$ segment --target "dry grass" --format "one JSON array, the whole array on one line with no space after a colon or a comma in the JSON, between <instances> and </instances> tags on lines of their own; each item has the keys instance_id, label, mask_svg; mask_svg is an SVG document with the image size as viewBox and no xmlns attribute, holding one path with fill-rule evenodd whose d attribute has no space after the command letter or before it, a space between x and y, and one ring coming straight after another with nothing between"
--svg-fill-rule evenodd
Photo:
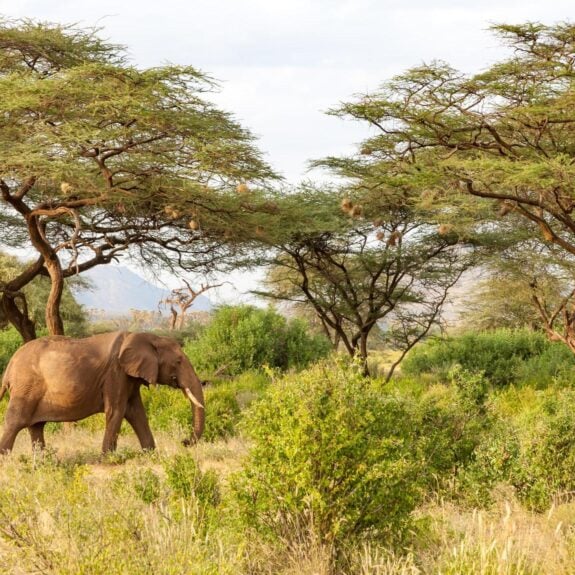
<instances>
[{"instance_id":1,"label":"dry grass","mask_svg":"<svg viewBox=\"0 0 575 575\"><path fill-rule=\"evenodd\" d=\"M449 504L431 507L425 511L432 520L432 532L438 537L433 549L428 550L429 555L423 564L434 565L435 571L425 571L448 575L462 574L493 575L522 575L533 574L556 575L575 572L575 508L572 503L555 507L546 514L538 514L527 511L511 500L506 500L489 511L466 511Z\"/></svg>"},{"instance_id":2,"label":"dry grass","mask_svg":"<svg viewBox=\"0 0 575 575\"><path fill-rule=\"evenodd\" d=\"M180 436L157 432L158 452L142 453L131 433L121 437L119 453L103 459L99 452L101 434L77 427L70 431L48 434L49 451L45 454L32 453L27 435L22 433L12 454L0 459L0 574L147 574L324 575L556 575L575 572L575 502L555 506L545 514L533 514L515 503L510 493L489 511L466 510L449 503L431 504L418 510L423 527L410 550L400 554L371 543L344 551L345 559L334 568L334 550L321 544L309 533L294 528L291 539L274 544L244 532L237 522L226 489L226 478L240 468L247 446L239 439L211 444L201 443L190 451L180 445ZM181 497L169 482L166 470L178 456L192 456L204 472L213 471L218 476L223 500L216 508L204 505L198 497ZM144 489L151 477L151 495Z\"/></svg>"}]
</instances>

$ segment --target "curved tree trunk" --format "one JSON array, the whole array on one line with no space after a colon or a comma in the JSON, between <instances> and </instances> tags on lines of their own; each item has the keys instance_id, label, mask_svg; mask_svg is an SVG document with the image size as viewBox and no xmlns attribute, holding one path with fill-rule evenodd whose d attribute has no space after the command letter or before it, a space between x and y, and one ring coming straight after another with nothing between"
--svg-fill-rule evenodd
<instances>
[{"instance_id":1,"label":"curved tree trunk","mask_svg":"<svg viewBox=\"0 0 575 575\"><path fill-rule=\"evenodd\" d=\"M51 281L51 287L45 311L46 323L50 335L64 335L64 328L60 312L60 306L64 285L64 280L63 273L60 261L56 252L45 239L45 225L37 214L27 213L27 223L32 243L42 257Z\"/></svg>"},{"instance_id":2,"label":"curved tree trunk","mask_svg":"<svg viewBox=\"0 0 575 575\"><path fill-rule=\"evenodd\" d=\"M64 335L64 327L60 312L60 307L64 284L63 273L58 258L54 257L46 260L46 265L51 281L51 287L46 305L45 316L47 329L51 335Z\"/></svg>"},{"instance_id":3,"label":"curved tree trunk","mask_svg":"<svg viewBox=\"0 0 575 575\"><path fill-rule=\"evenodd\" d=\"M9 294L4 292L0 301L0 306L5 316L7 321L11 323L19 333L25 343L37 338L34 322L29 317L25 297L22 293L14 294ZM17 306L16 299L22 299L22 310Z\"/></svg>"}]
</instances>

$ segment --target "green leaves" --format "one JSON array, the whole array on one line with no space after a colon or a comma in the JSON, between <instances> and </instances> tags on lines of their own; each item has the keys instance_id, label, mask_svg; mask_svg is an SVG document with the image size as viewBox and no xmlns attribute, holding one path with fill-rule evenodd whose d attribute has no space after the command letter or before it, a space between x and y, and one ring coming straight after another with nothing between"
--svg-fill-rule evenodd
<instances>
[{"instance_id":1,"label":"green leaves","mask_svg":"<svg viewBox=\"0 0 575 575\"><path fill-rule=\"evenodd\" d=\"M198 370L210 373L237 375L249 369L260 369L265 365L274 368L287 369L293 367L304 367L311 362L325 356L331 347L324 337L309 334L305 323L301 320L287 320L271 308L266 310L244 305L245 306L223 306L216 311L213 320L198 340L188 342L184 349Z\"/></svg>"},{"instance_id":2,"label":"green leaves","mask_svg":"<svg viewBox=\"0 0 575 575\"><path fill-rule=\"evenodd\" d=\"M409 450L409 425L405 406L397 399L384 395L354 370L320 364L306 372L286 377L272 385L265 397L248 414L247 427L254 444L244 471L237 477L235 489L245 518L250 525L275 536L290 536L284 531L296 526L309 530L323 542L341 545L348 538L360 537L369 532L374 536L389 540L400 539L409 524L409 514L420 497L419 486L415 480L416 467Z\"/></svg>"}]
</instances>

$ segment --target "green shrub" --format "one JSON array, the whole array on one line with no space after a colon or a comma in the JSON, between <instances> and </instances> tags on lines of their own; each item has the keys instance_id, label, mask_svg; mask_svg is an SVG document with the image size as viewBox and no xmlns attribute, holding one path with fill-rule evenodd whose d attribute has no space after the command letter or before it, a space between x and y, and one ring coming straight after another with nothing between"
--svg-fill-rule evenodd
<instances>
[{"instance_id":1,"label":"green shrub","mask_svg":"<svg viewBox=\"0 0 575 575\"><path fill-rule=\"evenodd\" d=\"M521 458L521 451L520 440L515 426L509 421L500 420L496 422L477 447L474 454L474 459L467 468L463 469L458 478L458 495L475 507L487 507L493 503L492 493L495 487L502 484L513 485L513 479L517 474Z\"/></svg>"},{"instance_id":2,"label":"green shrub","mask_svg":"<svg viewBox=\"0 0 575 575\"><path fill-rule=\"evenodd\" d=\"M493 424L489 433L484 434L475 452L474 461L461 475L461 487L463 495L470 498L473 505L490 503L489 493L497 484L506 483L514 488L519 499L535 510L543 511L554 501L561 501L564 496L570 497L575 490L575 391L567 389L538 391L530 388L518 391L511 389L497 397L492 397L490 408Z\"/></svg>"},{"instance_id":3,"label":"green shrub","mask_svg":"<svg viewBox=\"0 0 575 575\"><path fill-rule=\"evenodd\" d=\"M325 337L311 335L302 320L287 320L271 308L265 309L245 305L243 306L224 306L217 310L212 321L198 340L189 341L185 347L185 351L198 371L206 373L216 372L236 375L251 369L258 369L265 365L275 368L286 369L293 367L300 368L328 354L330 350L330 344Z\"/></svg>"},{"instance_id":4,"label":"green shrub","mask_svg":"<svg viewBox=\"0 0 575 575\"><path fill-rule=\"evenodd\" d=\"M161 494L161 481L158 475L152 470L147 468L143 468L135 471L132 477L132 486L134 491L143 502L149 504L158 500Z\"/></svg>"},{"instance_id":5,"label":"green shrub","mask_svg":"<svg viewBox=\"0 0 575 575\"><path fill-rule=\"evenodd\" d=\"M173 459L165 461L164 466L168 485L177 496L185 498L190 498L194 497L203 508L214 507L220 502L220 492L217 474L212 471L202 472L192 455L176 455Z\"/></svg>"},{"instance_id":6,"label":"green shrub","mask_svg":"<svg viewBox=\"0 0 575 575\"><path fill-rule=\"evenodd\" d=\"M219 439L226 439L236 435L236 427L240 417L240 407L235 392L231 389L224 387L208 390L206 393L206 421L203 439L207 441L213 441Z\"/></svg>"},{"instance_id":7,"label":"green shrub","mask_svg":"<svg viewBox=\"0 0 575 575\"><path fill-rule=\"evenodd\" d=\"M568 371L575 375L575 359L562 343L550 342L544 334L527 330L515 330L501 329L489 332L468 333L458 337L429 340L413 350L402 364L402 372L408 375L419 375L425 373L436 373L440 379L448 380L450 371L456 365L460 365L467 372L481 372L492 385L503 386L524 380L534 381L543 386L552 382L555 377Z\"/></svg>"},{"instance_id":8,"label":"green shrub","mask_svg":"<svg viewBox=\"0 0 575 575\"><path fill-rule=\"evenodd\" d=\"M23 344L22 338L15 328L11 327L0 331L0 377L7 366L9 361L18 348Z\"/></svg>"},{"instance_id":9,"label":"green shrub","mask_svg":"<svg viewBox=\"0 0 575 575\"><path fill-rule=\"evenodd\" d=\"M575 490L575 392L567 389L554 394L546 394L543 404L519 430L521 441L520 457L516 472L512 477L512 482L521 498L537 510L545 510L554 498L569 495Z\"/></svg>"},{"instance_id":10,"label":"green shrub","mask_svg":"<svg viewBox=\"0 0 575 575\"><path fill-rule=\"evenodd\" d=\"M364 378L353 369L319 363L307 371L286 376L271 385L263 399L252 406L246 416L246 428L254 443L243 470L235 478L233 484L241 515L246 524L269 536L290 537L294 531L310 530L323 542L337 544L367 535L391 541L404 537L411 523L411 512L421 499L423 482L415 441L409 403L381 391L373 381Z\"/></svg>"},{"instance_id":11,"label":"green shrub","mask_svg":"<svg viewBox=\"0 0 575 575\"><path fill-rule=\"evenodd\" d=\"M178 433L182 430L189 430L192 420L192 414L190 403L184 396L181 391L161 386L157 386L152 388L141 387L141 395L152 431L166 431Z\"/></svg>"}]
</instances>

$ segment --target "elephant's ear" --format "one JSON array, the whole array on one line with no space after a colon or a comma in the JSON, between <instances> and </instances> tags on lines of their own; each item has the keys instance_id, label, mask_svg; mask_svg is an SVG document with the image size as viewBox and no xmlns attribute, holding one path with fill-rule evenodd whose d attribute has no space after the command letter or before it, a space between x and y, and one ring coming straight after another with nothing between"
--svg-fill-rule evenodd
<instances>
[{"instance_id":1,"label":"elephant's ear","mask_svg":"<svg viewBox=\"0 0 575 575\"><path fill-rule=\"evenodd\" d=\"M152 338L149 334L141 333L136 333L127 335L120 349L119 356L119 363L123 370L130 376L143 379L149 384L154 384L157 380L159 367L157 351L152 342Z\"/></svg>"}]
</instances>

